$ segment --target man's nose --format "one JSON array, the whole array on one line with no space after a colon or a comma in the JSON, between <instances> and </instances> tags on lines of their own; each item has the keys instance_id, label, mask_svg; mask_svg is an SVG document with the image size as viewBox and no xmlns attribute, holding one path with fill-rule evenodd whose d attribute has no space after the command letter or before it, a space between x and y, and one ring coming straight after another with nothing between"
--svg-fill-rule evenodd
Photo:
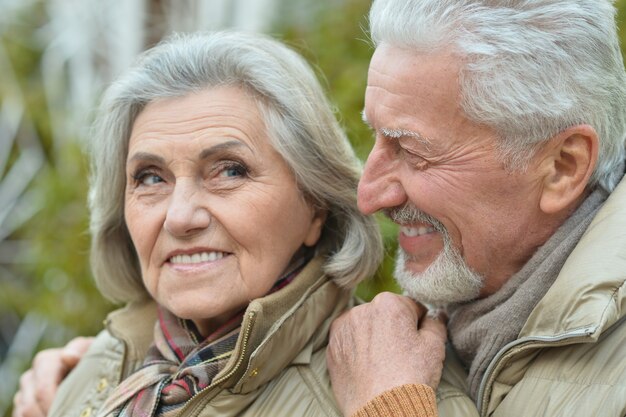
<instances>
[{"instance_id":1,"label":"man's nose","mask_svg":"<svg viewBox=\"0 0 626 417\"><path fill-rule=\"evenodd\" d=\"M196 184L192 178L178 180L171 195L164 225L165 230L172 235L176 237L186 237L191 236L207 228L211 221L211 217L210 212L207 206L207 198L200 184Z\"/></svg>"},{"instance_id":2,"label":"man's nose","mask_svg":"<svg viewBox=\"0 0 626 417\"><path fill-rule=\"evenodd\" d=\"M365 165L363 174L359 182L358 191L358 206L360 211L365 214L371 214L383 209L395 207L403 205L406 201L407 197L398 175L399 164L392 152L392 150L377 141L368 158Z\"/></svg>"}]
</instances>

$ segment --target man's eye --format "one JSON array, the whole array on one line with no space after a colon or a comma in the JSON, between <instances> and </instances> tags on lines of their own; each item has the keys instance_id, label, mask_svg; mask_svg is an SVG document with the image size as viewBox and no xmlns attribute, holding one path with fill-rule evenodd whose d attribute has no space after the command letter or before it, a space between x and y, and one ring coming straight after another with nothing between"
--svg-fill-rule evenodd
<instances>
[{"instance_id":1,"label":"man's eye","mask_svg":"<svg viewBox=\"0 0 626 417\"><path fill-rule=\"evenodd\" d=\"M415 168L421 170L426 169L429 165L429 161L422 157L403 148L403 155L406 162Z\"/></svg>"}]
</instances>

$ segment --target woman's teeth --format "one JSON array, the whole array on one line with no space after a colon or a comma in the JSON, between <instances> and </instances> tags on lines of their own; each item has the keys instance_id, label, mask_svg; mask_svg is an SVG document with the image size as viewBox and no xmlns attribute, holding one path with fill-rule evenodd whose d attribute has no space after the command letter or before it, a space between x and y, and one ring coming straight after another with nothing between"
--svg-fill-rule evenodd
<instances>
[{"instance_id":1,"label":"woman's teeth","mask_svg":"<svg viewBox=\"0 0 626 417\"><path fill-rule=\"evenodd\" d=\"M222 252L203 252L197 253L191 255L185 254L176 255L170 258L170 263L179 264L192 264L206 262L212 262L221 259L226 255Z\"/></svg>"},{"instance_id":2,"label":"woman's teeth","mask_svg":"<svg viewBox=\"0 0 626 417\"><path fill-rule=\"evenodd\" d=\"M415 227L401 226L400 231L401 229L401 233L408 237L414 237L423 235L435 232L435 229L432 227L425 227L423 226L419 227Z\"/></svg>"}]
</instances>

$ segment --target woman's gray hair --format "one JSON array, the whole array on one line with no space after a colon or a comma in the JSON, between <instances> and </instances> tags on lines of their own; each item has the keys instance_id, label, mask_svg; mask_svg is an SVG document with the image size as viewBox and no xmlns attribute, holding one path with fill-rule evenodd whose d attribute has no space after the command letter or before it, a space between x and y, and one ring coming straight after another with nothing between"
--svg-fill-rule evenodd
<instances>
[{"instance_id":1,"label":"woman's gray hair","mask_svg":"<svg viewBox=\"0 0 626 417\"><path fill-rule=\"evenodd\" d=\"M589 124L597 131L600 141L598 163L590 181L612 191L623 174L626 149L626 79L615 23L615 8L610 0L375 0L370 12L370 30L374 44L386 43L394 46L427 52L449 47L463 60L460 77L461 105L468 118L493 128L501 139L499 145L503 161L512 169L524 169L539 145L566 128L580 124Z\"/></svg>"},{"instance_id":2,"label":"woman's gray hair","mask_svg":"<svg viewBox=\"0 0 626 417\"><path fill-rule=\"evenodd\" d=\"M90 141L92 178L89 199L91 215L92 251L91 259L93 272L101 292L113 301L128 301L148 296L142 282L139 263L124 220L125 167L130 135L136 117L148 103L164 98L184 96L204 89L221 86L234 86L243 88L255 98L265 122L273 145L293 170L298 185L303 193L316 208L326 210L328 215L318 247L329 255L323 269L340 285L351 287L375 271L382 257L382 244L375 218L362 215L357 209L356 192L361 166L337 121L315 75L302 57L281 43L262 35L233 32L175 34L142 55L135 67L108 88L103 98Z\"/></svg>"}]
</instances>

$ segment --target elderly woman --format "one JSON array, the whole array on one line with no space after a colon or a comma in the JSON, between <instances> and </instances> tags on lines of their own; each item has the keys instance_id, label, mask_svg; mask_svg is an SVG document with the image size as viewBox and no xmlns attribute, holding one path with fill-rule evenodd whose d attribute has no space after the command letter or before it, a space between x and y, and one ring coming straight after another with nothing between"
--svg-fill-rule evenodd
<instances>
[{"instance_id":1,"label":"elderly woman","mask_svg":"<svg viewBox=\"0 0 626 417\"><path fill-rule=\"evenodd\" d=\"M53 416L320 416L339 415L329 384L325 362L325 349L330 322L352 304L349 288L374 271L381 257L381 244L375 221L358 213L355 191L359 172L358 163L311 70L300 56L278 42L260 36L228 32L174 36L142 55L136 67L110 87L104 97L91 141L92 175L90 195L93 271L102 294L128 306L109 315L106 325L85 356L60 387L49 414Z\"/></svg>"}]
</instances>

